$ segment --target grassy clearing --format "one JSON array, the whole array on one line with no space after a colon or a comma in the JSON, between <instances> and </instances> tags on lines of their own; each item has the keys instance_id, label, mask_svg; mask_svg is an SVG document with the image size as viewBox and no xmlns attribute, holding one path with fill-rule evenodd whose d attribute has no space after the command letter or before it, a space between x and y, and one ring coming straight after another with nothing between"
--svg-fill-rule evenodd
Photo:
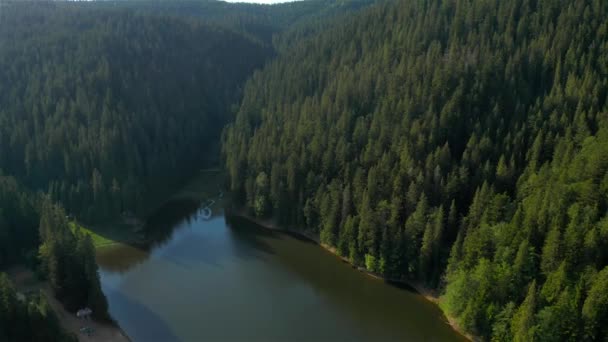
<instances>
[{"instance_id":1,"label":"grassy clearing","mask_svg":"<svg viewBox=\"0 0 608 342\"><path fill-rule=\"evenodd\" d=\"M133 227L126 224L117 223L102 225L104 226L87 227L75 222L71 222L69 227L73 230L79 229L83 232L90 235L93 241L95 248L98 249L120 243L128 244L136 241L138 235L134 231Z\"/></svg>"}]
</instances>

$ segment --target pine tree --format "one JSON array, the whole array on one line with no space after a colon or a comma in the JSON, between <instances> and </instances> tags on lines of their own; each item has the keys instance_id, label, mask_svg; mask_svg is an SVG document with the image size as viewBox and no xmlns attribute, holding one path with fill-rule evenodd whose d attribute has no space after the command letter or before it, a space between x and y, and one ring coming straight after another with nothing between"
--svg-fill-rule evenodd
<instances>
[{"instance_id":1,"label":"pine tree","mask_svg":"<svg viewBox=\"0 0 608 342\"><path fill-rule=\"evenodd\" d=\"M511 324L511 332L513 337L513 341L519 342L530 341L535 341L536 339L534 333L536 323L535 320L535 312L537 309L537 295L536 282L535 280L530 283L528 288L528 292L523 302L519 307L513 317Z\"/></svg>"}]
</instances>

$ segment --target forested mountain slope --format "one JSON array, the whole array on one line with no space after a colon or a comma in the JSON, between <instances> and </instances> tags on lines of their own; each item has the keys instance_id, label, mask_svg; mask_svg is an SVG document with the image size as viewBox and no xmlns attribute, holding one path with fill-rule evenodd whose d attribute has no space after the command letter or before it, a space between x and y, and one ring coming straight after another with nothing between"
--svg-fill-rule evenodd
<instances>
[{"instance_id":1,"label":"forested mountain slope","mask_svg":"<svg viewBox=\"0 0 608 342\"><path fill-rule=\"evenodd\" d=\"M10 3L3 7L0 35L0 168L32 189L48 192L71 212L83 218L101 220L124 211L141 211L154 200L170 191L181 178L189 176L213 154L223 125L228 121L230 105L239 99L239 88L251 72L273 54L272 50L233 32L177 18L139 15L127 10L103 10L93 7L46 3Z\"/></svg>"},{"instance_id":2,"label":"forested mountain slope","mask_svg":"<svg viewBox=\"0 0 608 342\"><path fill-rule=\"evenodd\" d=\"M378 5L292 47L249 81L235 122L225 129L223 155L235 196L258 216L276 216L281 223L316 232L322 241L357 265L390 278L413 280L444 292L443 307L464 329L486 340L506 341L603 340L608 336L608 123L608 5L605 1L519 0L499 1L465 0L423 0Z\"/></svg>"},{"instance_id":3,"label":"forested mountain slope","mask_svg":"<svg viewBox=\"0 0 608 342\"><path fill-rule=\"evenodd\" d=\"M177 1L157 0L119 0L117 1L104 1L103 5L114 8L119 7L130 8L142 13L151 13L174 16L196 18L206 23L230 29L258 41L263 44L271 45L274 38L281 37L284 31L299 28L308 32L317 31L336 17L359 10L377 1L378 0L316 0L296 1L270 5L247 3L230 3L222 1L208 0L181 0Z\"/></svg>"},{"instance_id":4,"label":"forested mountain slope","mask_svg":"<svg viewBox=\"0 0 608 342\"><path fill-rule=\"evenodd\" d=\"M106 300L100 288L94 249L90 237L79 231L71 220L75 218L91 223L114 219L123 212L133 212L141 216L202 167L217 165L220 135L225 123L232 119L231 106L240 101L244 82L254 71L276 55L270 38L298 21L302 26L307 17L328 17L363 6L366 0L311 2L303 5L267 6L232 5L213 1L190 2L182 1L155 2L151 1L117 2L0 1L0 271L5 271L14 264L25 265L47 281L55 295L70 312L89 306L97 319L109 320ZM7 277L0 273L0 341L67 341L73 339L62 331L44 296L30 296L21 301Z\"/></svg>"},{"instance_id":5,"label":"forested mountain slope","mask_svg":"<svg viewBox=\"0 0 608 342\"><path fill-rule=\"evenodd\" d=\"M302 28L310 18L327 18L362 7L371 2L366 0L320 1L274 6L231 4L215 1L107 1L88 3L35 1L2 3L0 20L0 170L15 177L28 188L47 192L71 213L88 221L109 219L123 212L145 213L147 209L201 167L214 162L221 130L231 118L231 106L241 100L243 82L276 53L271 43L272 36L298 22Z\"/></svg>"}]
</instances>

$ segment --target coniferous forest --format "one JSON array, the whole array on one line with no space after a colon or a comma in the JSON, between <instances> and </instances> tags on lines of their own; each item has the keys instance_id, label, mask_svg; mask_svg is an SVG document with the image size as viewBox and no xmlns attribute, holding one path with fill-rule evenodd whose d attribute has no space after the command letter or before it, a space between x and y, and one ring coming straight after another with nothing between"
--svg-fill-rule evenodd
<instances>
[{"instance_id":1,"label":"coniferous forest","mask_svg":"<svg viewBox=\"0 0 608 342\"><path fill-rule=\"evenodd\" d=\"M48 282L53 293L70 313L85 307L92 308L96 320L109 321L107 302L101 290L93 243L90 237L79 230L73 220L90 223L111 222L124 215L144 217L169 194L201 168L218 166L222 127L232 119L232 109L240 100L244 83L253 71L278 54L272 39L275 34L365 7L369 1L349 0L337 4L330 0L270 7L244 4L231 5L215 1L105 1L85 3L66 1L0 1L0 273L14 265L25 264ZM60 329L55 316L43 294L21 301L8 277L0 274L0 341L44 341L73 339ZM311 35L303 30L297 30L298 35Z\"/></svg>"},{"instance_id":2,"label":"coniferous forest","mask_svg":"<svg viewBox=\"0 0 608 342\"><path fill-rule=\"evenodd\" d=\"M71 213L87 220L101 220L125 211L140 212L149 205L149 201L164 195L175 186L177 180L188 176L201 162L210 145L217 145L228 107L234 101L239 85L253 68L260 66L271 51L235 33L174 18L139 15L131 11L99 10L33 4L26 8L17 7L5 9L2 25L2 80L1 101L6 104L1 111L0 167L30 188L47 192ZM189 170L182 165L192 165Z\"/></svg>"},{"instance_id":3,"label":"coniferous forest","mask_svg":"<svg viewBox=\"0 0 608 342\"><path fill-rule=\"evenodd\" d=\"M410 283L440 296L440 306L461 330L485 341L604 341L608 336L608 2L601 0L313 0L270 6L216 2L143 0L84 2L0 2L0 273L16 263L33 268L70 312L89 305L99 320L111 320L101 288L93 243L73 222L109 222L129 212L142 218L201 168L222 166L236 207L314 237L353 264L390 280ZM21 301L7 276L0 274L0 341L73 340L61 329L43 294Z\"/></svg>"},{"instance_id":4,"label":"coniferous forest","mask_svg":"<svg viewBox=\"0 0 608 342\"><path fill-rule=\"evenodd\" d=\"M276 216L282 224L310 231L353 263L391 279L413 281L442 293L442 307L465 330L487 341L603 341L608 335L608 67L608 4L604 1L523 0L501 1L462 1L430 0L387 3L347 18L341 24L298 43L249 80L235 122L225 130L223 153L232 189L255 216Z\"/></svg>"}]
</instances>

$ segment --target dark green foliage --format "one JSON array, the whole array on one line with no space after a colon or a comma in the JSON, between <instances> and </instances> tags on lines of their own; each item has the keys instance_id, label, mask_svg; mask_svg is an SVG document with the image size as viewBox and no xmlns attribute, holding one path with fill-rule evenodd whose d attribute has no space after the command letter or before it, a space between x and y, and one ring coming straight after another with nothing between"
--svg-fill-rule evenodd
<instances>
[{"instance_id":1,"label":"dark green foliage","mask_svg":"<svg viewBox=\"0 0 608 342\"><path fill-rule=\"evenodd\" d=\"M97 319L109 320L106 300L101 290L94 248L89 236L71 229L69 220L73 217L91 222L115 219L120 213L131 212L141 216L203 166L216 165L221 129L232 118L231 106L240 100L244 81L276 53L272 41L275 34L294 26L292 37L303 37L320 28L307 29L308 23L352 11L369 4L368 0L327 1L323 0L273 6L235 4L213 1L106 1L95 2L0 1L0 170L13 177L0 176L0 271L15 263L24 263L47 279L55 295L71 311L90 306ZM26 332L30 320L43 322L47 318L50 327L57 327L44 302L21 306L8 303L14 296L5 284L0 284L6 310L0 312L0 340L36 341L61 340L59 330ZM268 215L278 211L272 204L284 196L277 178L262 172L250 183L257 215ZM286 36L277 46L286 46L292 40ZM26 308L29 316L13 313ZM282 212L283 217L290 217L290 212Z\"/></svg>"},{"instance_id":2,"label":"dark green foliage","mask_svg":"<svg viewBox=\"0 0 608 342\"><path fill-rule=\"evenodd\" d=\"M444 292L444 308L466 330L488 341L601 340L607 338L605 269L608 265L608 79L608 5L605 1L519 0L504 1L458 0L424 0L382 4L347 17L317 35L290 45L278 58L249 80L237 117L224 132L223 156L231 186L239 202L261 214L280 213L283 223L318 233L321 240L358 265L391 278L417 281ZM272 184L260 193L260 174Z\"/></svg>"},{"instance_id":3,"label":"dark green foliage","mask_svg":"<svg viewBox=\"0 0 608 342\"><path fill-rule=\"evenodd\" d=\"M107 304L100 288L94 251L90 238L81 234L74 234L68 226L65 214L59 207L50 204L49 200L37 195L33 195L23 190L12 177L0 176L0 209L10 214L3 215L0 227L0 271L15 263L24 263L32 268L40 266L42 273L48 277L57 296L71 309L70 304L95 307L99 318L107 319ZM24 301L18 300L15 292L6 275L0 272L0 341L73 341L64 334L45 298L42 294ZM39 258L35 258L39 242L43 241ZM76 249L71 245L65 241L77 241ZM86 296L77 303L73 297ZM77 279L85 279L77 284ZM63 241L62 246L56 241ZM74 285L80 288L69 288Z\"/></svg>"},{"instance_id":4,"label":"dark green foliage","mask_svg":"<svg viewBox=\"0 0 608 342\"><path fill-rule=\"evenodd\" d=\"M595 276L582 310L582 314L585 321L585 337L591 339L597 339L608 336L608 328L607 324L608 320L608 267L605 267L600 273Z\"/></svg>"},{"instance_id":5,"label":"dark green foliage","mask_svg":"<svg viewBox=\"0 0 608 342\"><path fill-rule=\"evenodd\" d=\"M35 261L35 255L32 251L37 247L39 242L38 231L39 216L35 206L35 201L27 194L23 192L13 178L0 175L0 270L17 261L22 261L31 262Z\"/></svg>"},{"instance_id":6,"label":"dark green foliage","mask_svg":"<svg viewBox=\"0 0 608 342\"><path fill-rule=\"evenodd\" d=\"M61 202L70 213L87 220L105 220L126 211L141 214L199 168L213 161L221 129L227 120L230 106L238 97L240 85L252 71L272 55L272 50L233 32L177 18L135 14L132 10L103 9L104 6L81 6L62 3L9 3L2 6L0 32L0 168L14 176L28 188L48 192L52 198Z\"/></svg>"},{"instance_id":7,"label":"dark green foliage","mask_svg":"<svg viewBox=\"0 0 608 342\"><path fill-rule=\"evenodd\" d=\"M326 26L331 24L334 20L328 20L362 8L371 4L376 0L318 0L296 1L272 5L245 3L230 3L222 1L206 0L189 1L185 0L170 1L162 0L140 0L122 1L105 1L99 5L113 8L120 7L132 9L140 13L149 14L159 14L195 18L209 24L233 30L247 37L266 45L273 45L278 49L282 49L291 44L322 30Z\"/></svg>"},{"instance_id":8,"label":"dark green foliage","mask_svg":"<svg viewBox=\"0 0 608 342\"><path fill-rule=\"evenodd\" d=\"M281 223L305 229L355 264L392 279L415 281L444 292L443 307L464 329L488 341L598 341L608 337L608 104L608 4L601 0L423 0L380 3L355 15L350 12L368 1L305 2L274 7L207 2L109 2L92 5L57 3L0 3L0 167L29 189L41 190L79 217L91 220L107 219L124 211L142 212L195 170L208 163L223 124L229 121L230 105L240 99L242 82L250 76L235 120L223 133L223 158L236 199L258 216L275 216ZM107 305L100 290L90 239L69 229L65 211L48 200L25 194L13 179L0 177L0 267L22 260L38 263L32 252L39 246L40 265L58 297L71 309L89 305L104 319ZM16 306L11 304L0 311L0 324L5 320ZM252 72L276 53L280 55L260 72Z\"/></svg>"},{"instance_id":9,"label":"dark green foliage","mask_svg":"<svg viewBox=\"0 0 608 342\"><path fill-rule=\"evenodd\" d=\"M35 341L55 341L59 342L78 341L75 337L66 335L61 329L57 319L51 309L44 296L40 294L22 301L17 298L17 294L5 273L0 273L0 340L8 342Z\"/></svg>"},{"instance_id":10,"label":"dark green foliage","mask_svg":"<svg viewBox=\"0 0 608 342\"><path fill-rule=\"evenodd\" d=\"M201 167L215 164L222 127L231 119L231 106L239 101L244 81L273 54L272 36L290 27L310 27L309 22L355 10L369 4L368 0L343 1L315 1L275 6L232 4L214 1L106 1L90 3L64 2L6 2L0 12L0 144L0 169L16 178L28 188L47 192L71 214L88 221L108 220L125 211L143 215Z\"/></svg>"},{"instance_id":11,"label":"dark green foliage","mask_svg":"<svg viewBox=\"0 0 608 342\"><path fill-rule=\"evenodd\" d=\"M41 209L40 232L42 243L39 249L39 257L41 261L41 270L48 280L57 298L61 300L67 309L74 312L85 307L92 308L94 317L104 320L109 320L107 303L100 287L98 268L95 258L95 250L90 236L77 230L72 233L64 211L59 207L45 200Z\"/></svg>"}]
</instances>

